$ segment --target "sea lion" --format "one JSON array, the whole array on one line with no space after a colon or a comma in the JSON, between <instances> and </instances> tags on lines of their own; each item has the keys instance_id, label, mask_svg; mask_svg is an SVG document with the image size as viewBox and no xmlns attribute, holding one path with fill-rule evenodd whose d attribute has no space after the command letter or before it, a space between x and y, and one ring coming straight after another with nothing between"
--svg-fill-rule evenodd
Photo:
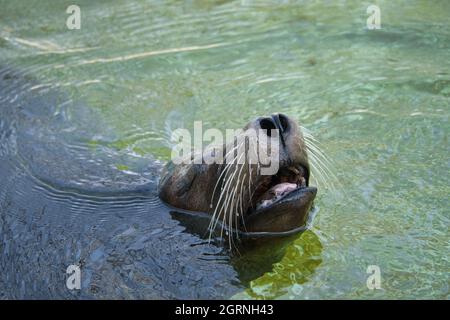
<instances>
[{"instance_id":1,"label":"sea lion","mask_svg":"<svg viewBox=\"0 0 450 320\"><path fill-rule=\"evenodd\" d=\"M272 152L277 153L278 169L273 175L262 175L260 163L245 161L238 162L236 155L231 157L231 162L220 164L197 161L199 156L206 160L211 157L211 146L199 155L191 155L192 163L176 164L181 161L170 161L163 170L158 190L160 199L168 204L179 209L206 213L211 215L210 232L219 222L228 231L237 231L255 233L289 233L304 227L318 189L309 185L310 169L306 144L301 131L296 122L284 114L274 114L269 117L260 117L248 123L244 128L241 137L246 135L250 130L263 132L271 137L271 133L274 129L278 134L276 148L269 146ZM267 149L268 139L262 139L254 135L248 135L247 144L249 150L254 150L262 145ZM235 141L234 144L225 146L219 151L225 154L237 149Z\"/></svg>"}]
</instances>

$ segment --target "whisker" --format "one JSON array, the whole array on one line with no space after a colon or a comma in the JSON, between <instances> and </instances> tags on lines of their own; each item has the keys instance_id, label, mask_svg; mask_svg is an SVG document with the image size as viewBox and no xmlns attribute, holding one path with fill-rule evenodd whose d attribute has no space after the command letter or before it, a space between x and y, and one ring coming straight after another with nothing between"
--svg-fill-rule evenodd
<instances>
[{"instance_id":1,"label":"whisker","mask_svg":"<svg viewBox=\"0 0 450 320\"><path fill-rule=\"evenodd\" d=\"M303 133L304 139L311 162L311 167L314 172L313 177L317 175L318 179L315 179L319 187L319 181L324 184L325 188L336 191L336 185L338 185L339 189L343 189L341 184L339 180L334 173L335 170L332 170L334 164L326 155L319 146L320 142L313 135L310 130L302 126L300 126Z\"/></svg>"},{"instance_id":2,"label":"whisker","mask_svg":"<svg viewBox=\"0 0 450 320\"><path fill-rule=\"evenodd\" d=\"M211 204L210 206L212 207L213 200L217 186L222 179L222 176L225 175L224 179L222 182L221 194L215 208L214 212L210 221L209 229L210 229L209 241L210 241L212 233L216 226L222 210L218 211L217 210L221 201L223 194L225 194L224 190L227 186L226 176L228 175L230 168L232 168L235 161L236 161L236 157L231 160L231 163L226 164L225 168L220 175L215 185L212 196L211 197ZM226 155L227 155L240 146L236 146L230 150Z\"/></svg>"},{"instance_id":3,"label":"whisker","mask_svg":"<svg viewBox=\"0 0 450 320\"><path fill-rule=\"evenodd\" d=\"M316 160L323 168L325 174L326 173L329 179L330 177L330 176L335 180L337 181L338 180L336 176L334 175L333 171L329 168L330 164L326 164L324 160L320 156L316 154L315 150L313 149L308 148L308 151L310 151L310 155L312 155Z\"/></svg>"},{"instance_id":4,"label":"whisker","mask_svg":"<svg viewBox=\"0 0 450 320\"><path fill-rule=\"evenodd\" d=\"M225 168L220 175L216 183L211 197L211 202L210 206L212 209L212 204L214 195L217 187L224 173L229 169L232 164L232 163L228 163L230 164L225 164ZM228 151L224 157L224 161L226 159L229 153L235 150L240 146L236 146L229 151L229 152ZM235 159L233 159L233 163L234 162Z\"/></svg>"},{"instance_id":5,"label":"whisker","mask_svg":"<svg viewBox=\"0 0 450 320\"><path fill-rule=\"evenodd\" d=\"M314 171L318 177L319 177L321 182L325 185L326 189L332 189L329 183L328 182L330 179L327 173L320 164L316 157L313 153L308 154L311 158L311 166Z\"/></svg>"},{"instance_id":6,"label":"whisker","mask_svg":"<svg viewBox=\"0 0 450 320\"><path fill-rule=\"evenodd\" d=\"M241 183L240 193L239 200L239 206L240 218L241 218L244 229L245 231L245 223L243 205L243 201L244 185L245 179L247 176L247 174L245 173ZM236 224L237 226L237 222L236 220Z\"/></svg>"},{"instance_id":7,"label":"whisker","mask_svg":"<svg viewBox=\"0 0 450 320\"><path fill-rule=\"evenodd\" d=\"M221 195L217 204L216 211L220 203L220 200L225 192L229 190L232 182L237 171L237 165L235 165L234 170L230 178L229 177L224 188L225 189L221 191ZM225 200L222 202L222 206L220 208L219 213L223 211L223 221L226 221L226 211L228 204L230 200L230 193L226 192ZM214 230L219 218L219 216L218 216L215 223L214 222L214 227L211 229ZM220 234L222 238L223 232L223 225L222 223L221 233ZM242 154L241 156L238 158L242 157Z\"/></svg>"},{"instance_id":8,"label":"whisker","mask_svg":"<svg viewBox=\"0 0 450 320\"><path fill-rule=\"evenodd\" d=\"M241 178L242 172L244 168L244 164L242 164L239 172L238 177L236 184L236 190L235 192L237 193L239 185L239 183L241 183L240 189L241 191L238 196L239 198L242 193L242 185L244 181L242 178L242 182L240 182ZM239 215L239 211L237 207L237 201L235 205L234 203L235 211L236 212L234 216L236 226L237 228L237 216ZM234 199L233 200L234 202ZM237 234L238 236L238 233Z\"/></svg>"}]
</instances>

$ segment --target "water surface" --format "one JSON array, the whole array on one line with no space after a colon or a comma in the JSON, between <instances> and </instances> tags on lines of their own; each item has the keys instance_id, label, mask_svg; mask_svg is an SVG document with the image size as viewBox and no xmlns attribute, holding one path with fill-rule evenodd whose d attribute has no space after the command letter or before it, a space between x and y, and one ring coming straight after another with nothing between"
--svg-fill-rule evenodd
<instances>
[{"instance_id":1,"label":"water surface","mask_svg":"<svg viewBox=\"0 0 450 320\"><path fill-rule=\"evenodd\" d=\"M1 166L0 207L1 297L88 297L145 298L198 297L307 299L319 298L449 298L449 209L450 12L449 1L376 1L381 10L381 30L366 30L366 9L370 2L350 1L95 1L78 1L82 16L81 30L67 30L66 23L68 1L0 1L0 60L2 81L0 91L0 148ZM170 158L170 133L178 127L192 128L194 120L202 120L205 127L238 128L255 117L281 111L295 118L315 135L333 164L331 169L335 177L314 178L319 190L316 205L319 209L312 229L284 244L263 245L240 258L231 259L220 247L205 243L156 199L155 192L159 168ZM76 262L85 265L81 292L69 292L64 284L66 265ZM382 290L369 290L366 285L368 265L379 265L382 275ZM255 272L252 267L266 263L265 267Z\"/></svg>"}]
</instances>

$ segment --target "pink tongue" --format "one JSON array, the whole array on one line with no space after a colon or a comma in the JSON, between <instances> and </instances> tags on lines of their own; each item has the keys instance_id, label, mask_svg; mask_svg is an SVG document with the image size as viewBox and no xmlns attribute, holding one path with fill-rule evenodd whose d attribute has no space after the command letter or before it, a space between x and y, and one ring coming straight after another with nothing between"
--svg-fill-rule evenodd
<instances>
[{"instance_id":1,"label":"pink tongue","mask_svg":"<svg viewBox=\"0 0 450 320\"><path fill-rule=\"evenodd\" d=\"M281 183L274 186L267 191L266 192L260 199L260 201L257 207L263 207L268 205L275 201L277 197L278 197L297 188L297 186L295 183L291 183L285 182L286 183Z\"/></svg>"},{"instance_id":2,"label":"pink tongue","mask_svg":"<svg viewBox=\"0 0 450 320\"><path fill-rule=\"evenodd\" d=\"M270 189L269 190L268 192L270 192L276 196L278 196L291 191L297 188L297 186L295 183L291 183L285 182L286 183L281 183L274 186Z\"/></svg>"}]
</instances>

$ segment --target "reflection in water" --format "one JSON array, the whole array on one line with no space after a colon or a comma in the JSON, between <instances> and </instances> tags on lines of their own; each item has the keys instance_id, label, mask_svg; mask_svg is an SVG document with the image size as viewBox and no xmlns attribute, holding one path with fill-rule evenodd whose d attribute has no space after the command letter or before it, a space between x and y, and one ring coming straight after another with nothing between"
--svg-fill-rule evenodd
<instances>
[{"instance_id":1,"label":"reflection in water","mask_svg":"<svg viewBox=\"0 0 450 320\"><path fill-rule=\"evenodd\" d=\"M279 288L304 283L308 278L321 263L322 244L314 232L310 230L297 234L285 237L279 237L273 236L265 238L251 239L239 239L231 249L227 247L228 243L226 239L221 241L219 237L209 238L208 227L210 219L209 215L183 213L176 211L171 211L171 215L184 227L186 232L194 234L203 239L202 243L209 242L222 247L224 255L228 253L231 257L229 261L236 271L242 286L249 287L247 291L249 295L255 298L275 298L285 293ZM277 273L284 260L290 260L289 277L286 279ZM260 278L263 274L267 274L265 278ZM219 235L220 231L215 232ZM266 289L261 290L262 286Z\"/></svg>"},{"instance_id":2,"label":"reflection in water","mask_svg":"<svg viewBox=\"0 0 450 320\"><path fill-rule=\"evenodd\" d=\"M280 297L287 292L287 288L294 286L298 286L306 282L313 274L322 261L321 255L322 251L322 245L319 239L313 231L308 230L300 235L294 236L288 238L272 239L263 241L259 240L249 244L241 256L237 256L233 259L232 263L238 272L240 280L249 288L245 291L251 298L260 298L271 299Z\"/></svg>"}]
</instances>

